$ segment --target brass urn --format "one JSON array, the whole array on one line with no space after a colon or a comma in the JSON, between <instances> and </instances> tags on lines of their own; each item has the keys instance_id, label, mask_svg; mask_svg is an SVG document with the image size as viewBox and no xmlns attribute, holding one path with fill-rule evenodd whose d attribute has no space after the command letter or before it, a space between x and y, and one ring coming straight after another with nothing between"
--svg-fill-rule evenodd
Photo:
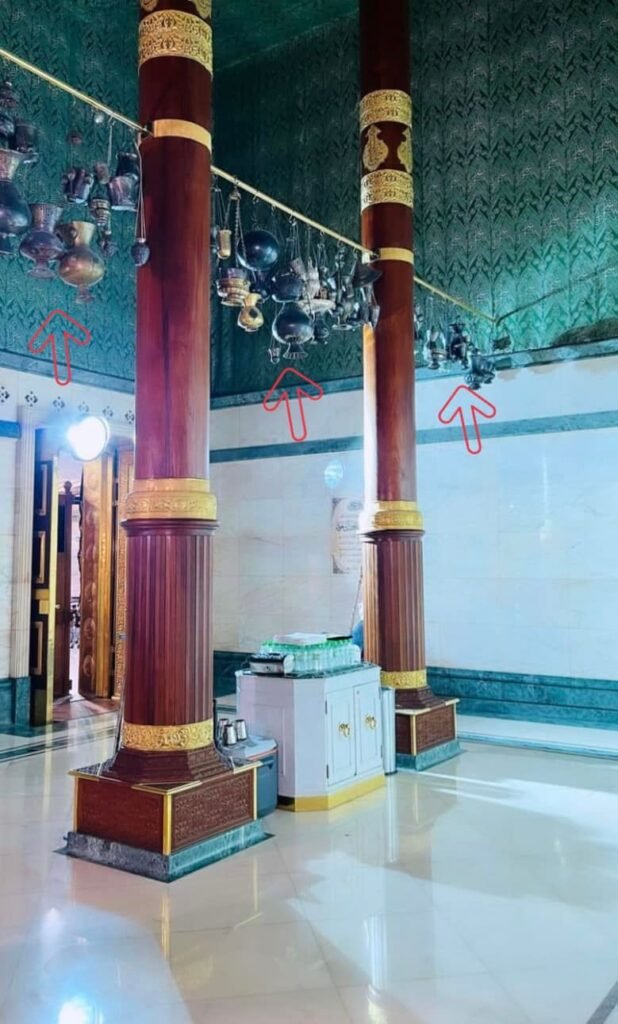
<instances>
[{"instance_id":1,"label":"brass urn","mask_svg":"<svg viewBox=\"0 0 618 1024\"><path fill-rule=\"evenodd\" d=\"M249 333L258 331L264 325L264 316L258 304L261 300L261 294L254 292L250 292L245 299L237 320L238 326Z\"/></svg>"},{"instance_id":2,"label":"brass urn","mask_svg":"<svg viewBox=\"0 0 618 1024\"><path fill-rule=\"evenodd\" d=\"M58 233L67 246L67 250L58 264L58 274L64 283L78 289L76 302L83 303L92 301L90 289L102 279L105 271L104 260L90 247L96 228L96 224L85 221L69 221L58 226Z\"/></svg>"}]
</instances>

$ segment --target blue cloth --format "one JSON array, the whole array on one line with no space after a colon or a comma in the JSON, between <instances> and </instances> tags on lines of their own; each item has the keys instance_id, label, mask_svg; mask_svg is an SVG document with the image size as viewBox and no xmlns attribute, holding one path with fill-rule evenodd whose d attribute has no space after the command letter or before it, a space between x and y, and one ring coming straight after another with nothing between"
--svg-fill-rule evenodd
<instances>
[{"instance_id":1,"label":"blue cloth","mask_svg":"<svg viewBox=\"0 0 618 1024\"><path fill-rule=\"evenodd\" d=\"M363 620L360 620L353 629L352 634L352 639L353 643L357 645L361 649L361 653L363 653L364 645L364 625Z\"/></svg>"}]
</instances>

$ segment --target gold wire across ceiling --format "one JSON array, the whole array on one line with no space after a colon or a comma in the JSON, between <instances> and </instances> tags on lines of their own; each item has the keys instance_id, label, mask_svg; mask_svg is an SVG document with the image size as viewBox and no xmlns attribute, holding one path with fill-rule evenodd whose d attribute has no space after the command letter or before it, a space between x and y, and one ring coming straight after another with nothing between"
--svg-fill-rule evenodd
<instances>
[{"instance_id":1,"label":"gold wire across ceiling","mask_svg":"<svg viewBox=\"0 0 618 1024\"><path fill-rule=\"evenodd\" d=\"M136 132L139 136L146 136L151 134L148 128L65 82L46 72L42 69L7 50L0 48L0 57L44 81L48 84L68 94ZM374 255L371 250L359 243L317 222L220 168L212 165L211 170L214 175L234 184L239 189L266 203L321 233L330 237L353 250L370 256ZM421 287L473 315L495 325L501 318L493 316L451 295L444 290L425 281L415 273L413 281Z\"/></svg>"}]
</instances>

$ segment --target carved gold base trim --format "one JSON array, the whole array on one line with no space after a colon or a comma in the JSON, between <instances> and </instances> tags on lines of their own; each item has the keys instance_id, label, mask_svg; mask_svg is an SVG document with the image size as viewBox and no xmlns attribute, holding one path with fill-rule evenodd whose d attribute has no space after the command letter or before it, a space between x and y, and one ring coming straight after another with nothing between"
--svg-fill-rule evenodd
<instances>
[{"instance_id":1,"label":"carved gold base trim","mask_svg":"<svg viewBox=\"0 0 618 1024\"><path fill-rule=\"evenodd\" d=\"M208 480L193 478L150 478L148 479L135 479L132 492L127 497L125 507L125 520L146 519L181 519L216 520L217 514L216 496L210 492Z\"/></svg>"},{"instance_id":2,"label":"carved gold base trim","mask_svg":"<svg viewBox=\"0 0 618 1024\"><path fill-rule=\"evenodd\" d=\"M412 102L410 94L400 90L376 90L365 95L362 99L360 105L360 120L361 132L372 124L382 122L395 122L410 126L412 122Z\"/></svg>"},{"instance_id":3,"label":"carved gold base trim","mask_svg":"<svg viewBox=\"0 0 618 1024\"><path fill-rule=\"evenodd\" d=\"M389 169L380 169L364 175L361 180L361 210L382 203L395 203L412 208L414 201L413 181L411 175L404 171Z\"/></svg>"},{"instance_id":4,"label":"carved gold base trim","mask_svg":"<svg viewBox=\"0 0 618 1024\"><path fill-rule=\"evenodd\" d=\"M210 745L213 741L213 719L208 719L200 722L176 725L142 725L123 722L121 740L121 745L131 749L147 752L164 752L193 750Z\"/></svg>"},{"instance_id":5,"label":"carved gold base trim","mask_svg":"<svg viewBox=\"0 0 618 1024\"><path fill-rule=\"evenodd\" d=\"M212 73L213 64L212 49L212 29L209 23L194 15L175 10L162 10L146 15L139 24L139 68L148 60L160 57L182 57L196 61Z\"/></svg>"},{"instance_id":6,"label":"carved gold base trim","mask_svg":"<svg viewBox=\"0 0 618 1024\"><path fill-rule=\"evenodd\" d=\"M204 146L210 151L212 150L212 137L210 131L199 125L189 121L169 118L171 119L159 119L154 121L151 126L152 135L156 138L167 137L185 138L196 142Z\"/></svg>"},{"instance_id":7,"label":"carved gold base trim","mask_svg":"<svg viewBox=\"0 0 618 1024\"><path fill-rule=\"evenodd\" d=\"M379 501L371 503L368 508L359 515L359 529L361 533L388 530L423 530L423 522L422 515L415 501Z\"/></svg>"},{"instance_id":8,"label":"carved gold base trim","mask_svg":"<svg viewBox=\"0 0 618 1024\"><path fill-rule=\"evenodd\" d=\"M371 263L379 261L390 261L405 262L414 265L414 254L412 250L399 247L386 247L379 248L373 253L363 253L362 259L364 263Z\"/></svg>"},{"instance_id":9,"label":"carved gold base trim","mask_svg":"<svg viewBox=\"0 0 618 1024\"><path fill-rule=\"evenodd\" d=\"M381 679L381 686L388 687L399 689L419 689L427 687L427 675L426 670L414 670L397 672L381 671L380 675Z\"/></svg>"}]
</instances>

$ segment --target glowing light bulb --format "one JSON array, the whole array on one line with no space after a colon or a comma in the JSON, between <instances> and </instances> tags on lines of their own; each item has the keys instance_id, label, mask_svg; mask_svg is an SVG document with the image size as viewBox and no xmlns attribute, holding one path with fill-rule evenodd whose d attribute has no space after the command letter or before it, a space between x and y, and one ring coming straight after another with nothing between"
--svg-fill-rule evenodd
<instances>
[{"instance_id":1,"label":"glowing light bulb","mask_svg":"<svg viewBox=\"0 0 618 1024\"><path fill-rule=\"evenodd\" d=\"M97 458L103 451L109 440L109 428L107 423L104 419L94 416L88 416L67 428L67 440L75 457L81 461L91 461Z\"/></svg>"}]
</instances>

